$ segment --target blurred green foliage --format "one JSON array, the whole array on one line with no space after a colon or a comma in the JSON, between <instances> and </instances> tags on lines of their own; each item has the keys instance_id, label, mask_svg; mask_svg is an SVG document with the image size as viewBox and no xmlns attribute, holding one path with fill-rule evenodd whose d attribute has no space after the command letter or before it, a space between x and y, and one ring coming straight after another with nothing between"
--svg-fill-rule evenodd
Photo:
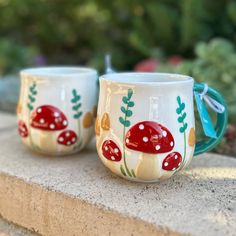
<instances>
[{"instance_id":1,"label":"blurred green foliage","mask_svg":"<svg viewBox=\"0 0 236 236\"><path fill-rule=\"evenodd\" d=\"M158 71L167 71L171 72L184 74L192 76L197 82L204 82L220 91L224 96L227 102L228 107L229 111L229 121L234 124L236 124L236 63L236 50L233 43L229 41L224 39L217 38L212 40L208 43L200 42L195 46L195 50L196 58L191 60L184 60L176 66L172 66L164 63L163 65L158 68Z\"/></svg>"},{"instance_id":2,"label":"blurred green foliage","mask_svg":"<svg viewBox=\"0 0 236 236\"><path fill-rule=\"evenodd\" d=\"M0 39L0 76L4 74L13 73L17 73L19 69L23 67L32 65L32 63L37 54L37 50L35 48L31 47L27 47L20 45L18 45L10 40L4 39Z\"/></svg>"},{"instance_id":3,"label":"blurred green foliage","mask_svg":"<svg viewBox=\"0 0 236 236\"><path fill-rule=\"evenodd\" d=\"M117 0L113 1L99 0L56 0L52 1L42 0L0 0L0 10L1 14L0 29L1 38L10 39L13 43L29 47L37 48L39 52L45 56L49 64L89 64L101 70L103 66L104 53L108 52L112 53L114 66L119 70L126 70L132 68L134 64L142 58L154 56L158 54L160 47L167 55L174 54L180 54L186 57L193 57L193 49L195 44L199 41L206 41L216 36L224 37L235 42L236 38L236 2L233 0L219 0L215 1L209 0L150 0L146 1L142 0ZM1 71L14 69L14 65L10 64L9 68L1 65ZM7 57L7 55L0 53L0 57Z\"/></svg>"}]
</instances>

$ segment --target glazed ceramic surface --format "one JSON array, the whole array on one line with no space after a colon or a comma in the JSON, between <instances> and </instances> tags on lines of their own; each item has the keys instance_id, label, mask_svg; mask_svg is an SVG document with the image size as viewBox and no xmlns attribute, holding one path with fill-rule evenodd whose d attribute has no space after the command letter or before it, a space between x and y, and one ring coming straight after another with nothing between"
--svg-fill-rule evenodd
<instances>
[{"instance_id":1,"label":"glazed ceramic surface","mask_svg":"<svg viewBox=\"0 0 236 236\"><path fill-rule=\"evenodd\" d=\"M75 67L50 67L46 68L28 69L21 71L21 89L17 111L18 117L18 130L24 144L33 150L44 154L55 155L64 155L77 152L84 148L92 138L94 131L93 125L95 120L97 99L97 73L94 69Z\"/></svg>"},{"instance_id":2,"label":"glazed ceramic surface","mask_svg":"<svg viewBox=\"0 0 236 236\"><path fill-rule=\"evenodd\" d=\"M194 154L195 142L195 125L193 99L193 89L194 81L191 77L174 74L146 73L117 73L102 76L100 79L100 92L97 119L95 127L98 153L103 163L113 172L118 175L133 181L142 181L153 182L161 179L165 179L186 168L189 164Z\"/></svg>"}]
</instances>

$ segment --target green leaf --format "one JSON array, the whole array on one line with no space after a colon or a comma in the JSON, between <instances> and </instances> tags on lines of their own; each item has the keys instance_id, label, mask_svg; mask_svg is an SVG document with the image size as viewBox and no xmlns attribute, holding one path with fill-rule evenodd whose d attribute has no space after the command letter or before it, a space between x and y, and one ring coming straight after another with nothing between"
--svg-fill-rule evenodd
<instances>
[{"instance_id":1,"label":"green leaf","mask_svg":"<svg viewBox=\"0 0 236 236\"><path fill-rule=\"evenodd\" d=\"M74 89L73 88L72 93L75 98L77 97L77 93L76 89Z\"/></svg>"},{"instance_id":2,"label":"green leaf","mask_svg":"<svg viewBox=\"0 0 236 236\"><path fill-rule=\"evenodd\" d=\"M129 122L131 121L125 120L124 122L124 126L127 127L129 127L131 123Z\"/></svg>"},{"instance_id":3,"label":"green leaf","mask_svg":"<svg viewBox=\"0 0 236 236\"><path fill-rule=\"evenodd\" d=\"M181 133L184 133L187 128L187 123L186 123L183 125L184 126L179 129Z\"/></svg>"},{"instance_id":4,"label":"green leaf","mask_svg":"<svg viewBox=\"0 0 236 236\"><path fill-rule=\"evenodd\" d=\"M119 119L120 123L124 125L125 121L123 117L119 117Z\"/></svg>"},{"instance_id":5,"label":"green leaf","mask_svg":"<svg viewBox=\"0 0 236 236\"><path fill-rule=\"evenodd\" d=\"M186 113L184 111L183 115L178 118L178 122L181 123L183 122L186 117Z\"/></svg>"},{"instance_id":6,"label":"green leaf","mask_svg":"<svg viewBox=\"0 0 236 236\"><path fill-rule=\"evenodd\" d=\"M131 173L133 176L134 177L136 177L134 170L132 168Z\"/></svg>"},{"instance_id":7,"label":"green leaf","mask_svg":"<svg viewBox=\"0 0 236 236\"><path fill-rule=\"evenodd\" d=\"M181 114L181 112L182 112L180 108L177 108L176 111L177 114Z\"/></svg>"},{"instance_id":8,"label":"green leaf","mask_svg":"<svg viewBox=\"0 0 236 236\"><path fill-rule=\"evenodd\" d=\"M121 164L120 169L121 173L125 176L127 176L124 169L122 165Z\"/></svg>"},{"instance_id":9,"label":"green leaf","mask_svg":"<svg viewBox=\"0 0 236 236\"><path fill-rule=\"evenodd\" d=\"M35 102L35 98L30 95L28 97L29 99L32 103Z\"/></svg>"},{"instance_id":10,"label":"green leaf","mask_svg":"<svg viewBox=\"0 0 236 236\"><path fill-rule=\"evenodd\" d=\"M128 107L134 107L134 102L133 101L129 101L128 103Z\"/></svg>"},{"instance_id":11,"label":"green leaf","mask_svg":"<svg viewBox=\"0 0 236 236\"><path fill-rule=\"evenodd\" d=\"M27 106L30 111L34 110L33 109L33 106L29 103L28 102Z\"/></svg>"},{"instance_id":12,"label":"green leaf","mask_svg":"<svg viewBox=\"0 0 236 236\"><path fill-rule=\"evenodd\" d=\"M181 111L183 111L185 107L185 103L181 103L180 107Z\"/></svg>"},{"instance_id":13,"label":"green leaf","mask_svg":"<svg viewBox=\"0 0 236 236\"><path fill-rule=\"evenodd\" d=\"M77 99L76 98L72 98L71 101L72 103L76 103L77 101Z\"/></svg>"},{"instance_id":14,"label":"green leaf","mask_svg":"<svg viewBox=\"0 0 236 236\"><path fill-rule=\"evenodd\" d=\"M79 104L73 106L72 109L76 111L81 107L81 103L77 103Z\"/></svg>"},{"instance_id":15,"label":"green leaf","mask_svg":"<svg viewBox=\"0 0 236 236\"><path fill-rule=\"evenodd\" d=\"M82 113L83 112L80 112L78 113L73 116L75 119L79 119L81 117Z\"/></svg>"},{"instance_id":16,"label":"green leaf","mask_svg":"<svg viewBox=\"0 0 236 236\"><path fill-rule=\"evenodd\" d=\"M128 89L128 93L127 97L129 101L130 99L131 98L133 94L133 90L132 89Z\"/></svg>"},{"instance_id":17,"label":"green leaf","mask_svg":"<svg viewBox=\"0 0 236 236\"><path fill-rule=\"evenodd\" d=\"M124 108L122 105L121 110L124 114L126 114L126 110L125 107Z\"/></svg>"},{"instance_id":18,"label":"green leaf","mask_svg":"<svg viewBox=\"0 0 236 236\"><path fill-rule=\"evenodd\" d=\"M182 127L179 129L180 133L184 133L184 128Z\"/></svg>"},{"instance_id":19,"label":"green leaf","mask_svg":"<svg viewBox=\"0 0 236 236\"><path fill-rule=\"evenodd\" d=\"M131 110L127 110L126 113L127 118L128 117L132 116L133 112Z\"/></svg>"},{"instance_id":20,"label":"green leaf","mask_svg":"<svg viewBox=\"0 0 236 236\"><path fill-rule=\"evenodd\" d=\"M126 104L128 104L128 98L124 96L122 99L122 101Z\"/></svg>"},{"instance_id":21,"label":"green leaf","mask_svg":"<svg viewBox=\"0 0 236 236\"><path fill-rule=\"evenodd\" d=\"M34 96L37 95L37 91L33 91L32 93Z\"/></svg>"},{"instance_id":22,"label":"green leaf","mask_svg":"<svg viewBox=\"0 0 236 236\"><path fill-rule=\"evenodd\" d=\"M180 96L177 96L177 101L180 107L181 103L181 99Z\"/></svg>"}]
</instances>

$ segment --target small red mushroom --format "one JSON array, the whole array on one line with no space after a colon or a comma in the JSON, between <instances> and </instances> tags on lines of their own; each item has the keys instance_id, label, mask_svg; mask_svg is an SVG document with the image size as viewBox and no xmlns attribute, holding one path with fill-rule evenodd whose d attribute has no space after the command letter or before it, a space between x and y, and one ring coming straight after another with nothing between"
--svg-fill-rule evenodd
<instances>
[{"instance_id":1,"label":"small red mushroom","mask_svg":"<svg viewBox=\"0 0 236 236\"><path fill-rule=\"evenodd\" d=\"M23 138L24 138L28 137L28 130L26 125L21 119L18 123L18 129L19 135Z\"/></svg>"},{"instance_id":2,"label":"small red mushroom","mask_svg":"<svg viewBox=\"0 0 236 236\"><path fill-rule=\"evenodd\" d=\"M121 160L122 156L121 152L119 148L114 141L110 140L107 140L103 142L102 149L102 153L105 158L110 161L114 161L117 162Z\"/></svg>"},{"instance_id":3,"label":"small red mushroom","mask_svg":"<svg viewBox=\"0 0 236 236\"><path fill-rule=\"evenodd\" d=\"M164 160L162 164L162 169L168 171L173 171L177 169L180 165L182 161L182 157L180 153L178 152L173 152L169 154L168 154Z\"/></svg>"},{"instance_id":4,"label":"small red mushroom","mask_svg":"<svg viewBox=\"0 0 236 236\"><path fill-rule=\"evenodd\" d=\"M137 151L141 152L140 160L136 169L136 176L144 180L150 180L155 179L159 177L159 173L156 167L156 162L157 154L171 152L175 144L174 139L170 131L162 125L156 122L152 121L143 121L136 124L130 128L126 135L125 140L125 144L127 148Z\"/></svg>"},{"instance_id":5,"label":"small red mushroom","mask_svg":"<svg viewBox=\"0 0 236 236\"><path fill-rule=\"evenodd\" d=\"M66 128L68 124L67 118L66 117L62 111L55 107L50 105L44 105L39 107L32 113L31 118L31 126L34 128L42 130L51 131L62 130Z\"/></svg>"},{"instance_id":6,"label":"small red mushroom","mask_svg":"<svg viewBox=\"0 0 236 236\"><path fill-rule=\"evenodd\" d=\"M57 139L57 142L62 145L69 146L70 146L76 143L77 139L78 139L76 133L74 131L70 130L64 130L66 131L61 132Z\"/></svg>"}]
</instances>

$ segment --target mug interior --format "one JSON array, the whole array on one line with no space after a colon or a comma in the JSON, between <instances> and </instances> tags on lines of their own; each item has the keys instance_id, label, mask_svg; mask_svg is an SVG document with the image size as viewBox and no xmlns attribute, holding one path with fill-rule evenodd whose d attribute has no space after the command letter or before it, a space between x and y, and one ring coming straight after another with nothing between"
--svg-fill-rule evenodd
<instances>
[{"instance_id":1,"label":"mug interior","mask_svg":"<svg viewBox=\"0 0 236 236\"><path fill-rule=\"evenodd\" d=\"M20 71L20 74L25 75L38 76L57 77L61 77L74 76L84 74L95 74L97 73L95 69L83 67L63 67L57 66L59 67L44 67L32 68L24 69Z\"/></svg>"},{"instance_id":2,"label":"mug interior","mask_svg":"<svg viewBox=\"0 0 236 236\"><path fill-rule=\"evenodd\" d=\"M193 78L189 76L185 75L168 73L145 73L131 72L129 73L115 73L103 75L99 78L102 80L114 82L124 83L133 84L155 84L159 83L163 84L184 83L188 83L193 81Z\"/></svg>"}]
</instances>

